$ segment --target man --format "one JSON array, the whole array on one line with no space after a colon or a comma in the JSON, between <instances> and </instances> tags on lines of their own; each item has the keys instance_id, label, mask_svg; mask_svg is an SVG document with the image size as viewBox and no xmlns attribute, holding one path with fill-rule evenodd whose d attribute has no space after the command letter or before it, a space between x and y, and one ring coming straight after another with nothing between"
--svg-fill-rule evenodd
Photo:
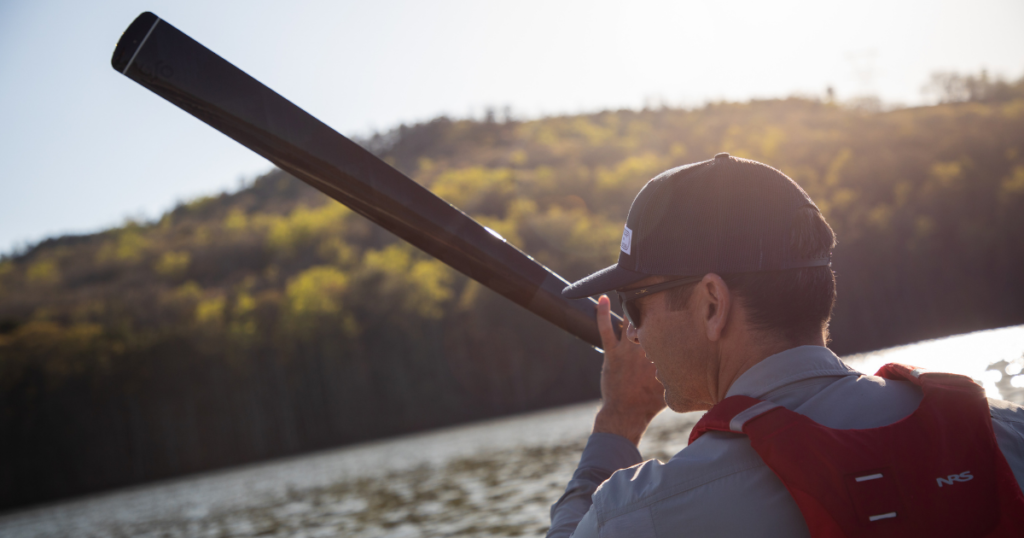
<instances>
[{"instance_id":1,"label":"man","mask_svg":"<svg viewBox=\"0 0 1024 538\"><path fill-rule=\"evenodd\" d=\"M760 163L719 154L713 159L667 171L652 180L639 192L628 213L618 263L567 287L562 294L573 299L618 290L628 322L620 339L612 329L609 298L600 296L597 318L605 352L601 384L603 401L579 465L562 498L553 506L550 536L604 537L705 536L809 536L808 521L816 535L887 535L918 516L928 495L968 494L976 512L946 515L971 529L1008 528L1022 523L1010 517L1024 507L1024 408L1003 401L986 401L971 382L903 369L906 381L864 375L851 369L825 347L836 285L830 265L834 234L806 193L783 173ZM941 431L946 416L964 414L954 426L982 425L967 441L916 432L882 447L877 458L896 457L895 467L845 477L814 467L831 459L857 459L882 432L902 432L930 409ZM677 412L713 409L696 428L705 432L667 462L642 461L636 446L651 420L666 406ZM973 450L994 469L981 479L968 469L935 470L922 484L904 484L903 461L892 454L908 450L924 459L949 452L946 448ZM980 401L981 411L934 411L952 390L929 388L947 380L964 401ZM821 505L838 498L840 518L830 519L813 494L800 493L799 479L821 489ZM795 452L806 444L809 456L769 450L772 439L790 442ZM852 452L842 443L846 433L870 440L866 449ZM761 434L756 427L782 420L800 426ZM840 439L838 447L826 448L829 439ZM910 487L934 488L919 494ZM798 493L799 505L787 487Z\"/></svg>"}]
</instances>

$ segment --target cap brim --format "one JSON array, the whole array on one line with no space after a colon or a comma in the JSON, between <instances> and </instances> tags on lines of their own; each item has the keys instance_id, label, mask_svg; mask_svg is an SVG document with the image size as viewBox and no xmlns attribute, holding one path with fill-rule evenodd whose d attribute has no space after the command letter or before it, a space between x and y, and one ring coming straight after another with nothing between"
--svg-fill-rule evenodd
<instances>
[{"instance_id":1,"label":"cap brim","mask_svg":"<svg viewBox=\"0 0 1024 538\"><path fill-rule=\"evenodd\" d=\"M562 295L569 299L579 299L619 289L649 277L649 275L621 268L616 264L596 272L582 279L575 282L562 290Z\"/></svg>"}]
</instances>

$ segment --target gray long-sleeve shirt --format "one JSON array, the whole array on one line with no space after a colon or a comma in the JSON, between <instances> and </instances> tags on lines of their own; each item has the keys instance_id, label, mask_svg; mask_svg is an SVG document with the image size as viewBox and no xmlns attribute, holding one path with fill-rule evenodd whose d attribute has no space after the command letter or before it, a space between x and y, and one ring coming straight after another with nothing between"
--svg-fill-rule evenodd
<instances>
[{"instance_id":1,"label":"gray long-sleeve shirt","mask_svg":"<svg viewBox=\"0 0 1024 538\"><path fill-rule=\"evenodd\" d=\"M562 497L552 507L552 524L548 537L649 537L694 536L797 537L810 535L796 502L751 446L746 435L722 432L707 432L664 464L654 459L641 463L640 451L625 438L612 434L594 433L590 437L578 467ZM896 422L915 411L922 397L920 390L910 383L864 375L847 366L825 347L803 346L768 357L739 377L726 396L742 395L772 401L826 426L839 429L859 429L880 427ZM989 400L996 439L1019 484L1024 484L1024 408L1008 402Z\"/></svg>"}]
</instances>

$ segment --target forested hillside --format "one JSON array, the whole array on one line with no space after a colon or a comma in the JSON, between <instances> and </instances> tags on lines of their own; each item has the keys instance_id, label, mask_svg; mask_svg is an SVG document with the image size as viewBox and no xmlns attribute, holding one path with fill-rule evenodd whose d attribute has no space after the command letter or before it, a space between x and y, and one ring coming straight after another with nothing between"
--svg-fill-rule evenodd
<instances>
[{"instance_id":1,"label":"forested hillside","mask_svg":"<svg viewBox=\"0 0 1024 538\"><path fill-rule=\"evenodd\" d=\"M53 238L0 263L0 508L222 466L596 397L600 358L594 351L397 239L281 171L272 171L239 192L195 200L150 223L133 223L95 235ZM942 335L1024 322L1024 83L1003 94L957 98L958 103L877 113L806 98L710 104L698 109L627 110L526 121L437 120L394 130L361 142L393 165L570 280L615 262L623 220L635 194L646 181L666 168L706 159L721 151L771 164L791 176L812 196L836 231L839 243L834 260L840 294L832 327L833 349L843 355Z\"/></svg>"}]
</instances>

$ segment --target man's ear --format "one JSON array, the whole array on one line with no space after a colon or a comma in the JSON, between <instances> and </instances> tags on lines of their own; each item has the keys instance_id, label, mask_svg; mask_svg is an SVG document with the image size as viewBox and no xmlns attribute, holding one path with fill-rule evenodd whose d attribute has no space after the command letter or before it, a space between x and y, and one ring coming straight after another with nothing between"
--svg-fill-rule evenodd
<instances>
[{"instance_id":1,"label":"man's ear","mask_svg":"<svg viewBox=\"0 0 1024 538\"><path fill-rule=\"evenodd\" d=\"M730 290L722 278L718 274L708 273L698 285L698 290L701 295L700 310L706 330L706 335L709 341L718 341L723 333L728 322L732 301Z\"/></svg>"}]
</instances>

